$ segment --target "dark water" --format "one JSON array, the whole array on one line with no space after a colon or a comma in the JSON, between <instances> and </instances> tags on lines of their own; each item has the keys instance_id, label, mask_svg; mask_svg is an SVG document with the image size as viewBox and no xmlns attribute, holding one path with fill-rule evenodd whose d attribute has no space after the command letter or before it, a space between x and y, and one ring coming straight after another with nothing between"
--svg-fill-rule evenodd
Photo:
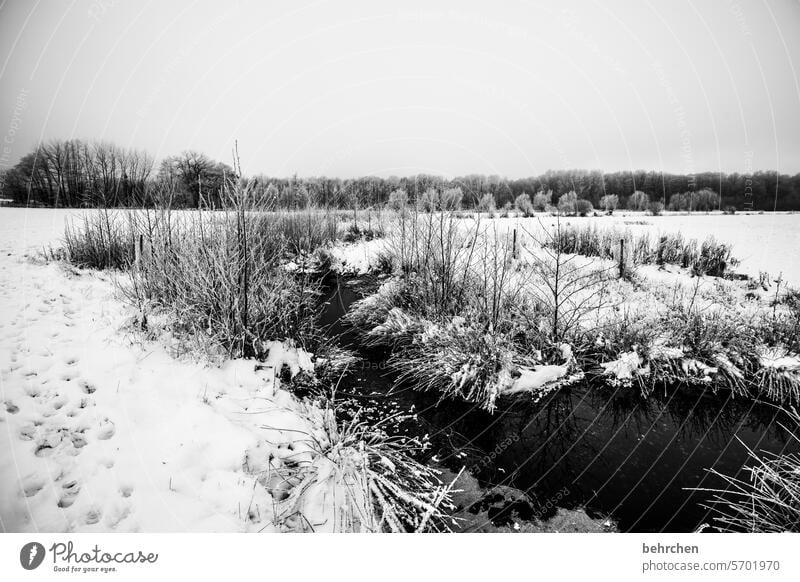
<instances>
[{"instance_id":1,"label":"dark water","mask_svg":"<svg viewBox=\"0 0 800 582\"><path fill-rule=\"evenodd\" d=\"M710 502L712 494L687 490L694 488L724 489L726 483L707 470L712 469L747 480L742 468L748 462L747 449L779 453L799 450L780 425L784 414L772 406L734 398L726 391L715 395L698 388L672 388L643 400L635 389L613 389L582 385L560 390L534 405L524 397L504 403L491 415L463 402L447 401L439 403L432 396L401 389L389 392L393 379L382 364L384 354L369 354L347 379L345 389L383 401L386 406L409 409L412 405L420 418L412 429L431 437L439 461L456 469L466 463L485 485L506 484L526 492L539 503L571 507L584 506L592 515L609 515L623 531L649 532L654 531L680 532L693 531L701 524L713 521L704 505ZM340 319L351 303L361 297L358 285L336 281L328 289L324 321L344 346L355 346L356 337Z\"/></svg>"}]
</instances>

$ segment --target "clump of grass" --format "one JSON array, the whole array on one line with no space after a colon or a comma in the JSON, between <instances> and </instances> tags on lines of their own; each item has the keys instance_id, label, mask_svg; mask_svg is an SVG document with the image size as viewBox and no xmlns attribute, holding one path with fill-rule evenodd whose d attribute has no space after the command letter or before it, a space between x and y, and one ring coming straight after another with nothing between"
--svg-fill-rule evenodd
<instances>
[{"instance_id":1,"label":"clump of grass","mask_svg":"<svg viewBox=\"0 0 800 582\"><path fill-rule=\"evenodd\" d=\"M708 508L716 513L714 523L722 531L761 533L800 532L800 457L796 453L780 454L764 453L760 455L748 448L748 454L752 464L744 470L750 475L744 479L722 474L715 470L710 471L724 480L727 487L723 490L709 490L716 495ZM800 415L793 409L788 413L794 429L781 425L790 435L790 439L796 444L800 444Z\"/></svg>"},{"instance_id":2,"label":"clump of grass","mask_svg":"<svg viewBox=\"0 0 800 582\"><path fill-rule=\"evenodd\" d=\"M337 217L314 208L297 211L276 213L263 202L255 201L242 180L228 180L221 194L222 208L191 211L172 211L169 206L150 209L110 212L103 209L66 228L63 249L49 252L50 257L64 259L80 267L123 269L129 278L122 286L122 296L140 310L142 327L146 327L149 315L171 314L173 331L203 347L216 346L232 357L264 355L264 341L289 339L308 347L318 340L316 298L319 284L304 267L291 274L283 265L295 257L303 263L315 256L315 252L341 236Z\"/></svg>"},{"instance_id":3,"label":"clump of grass","mask_svg":"<svg viewBox=\"0 0 800 582\"><path fill-rule=\"evenodd\" d=\"M515 352L512 345L501 336L481 332L461 321L456 321L444 326L431 326L404 349L394 352L388 363L398 373L397 384L410 383L416 390L437 392L441 399L456 398L477 404L490 411L494 409L496 398L514 382L511 373Z\"/></svg>"},{"instance_id":4,"label":"clump of grass","mask_svg":"<svg viewBox=\"0 0 800 582\"><path fill-rule=\"evenodd\" d=\"M800 402L800 357L789 352L785 348L777 347L770 348L760 348L759 359L760 366L755 375L755 381L759 388L768 398L781 402Z\"/></svg>"},{"instance_id":5,"label":"clump of grass","mask_svg":"<svg viewBox=\"0 0 800 582\"><path fill-rule=\"evenodd\" d=\"M187 337L210 337L232 357L260 357L265 355L264 341L290 339L308 348L317 336L317 305L318 283L305 273L290 273L281 267L286 253L321 239L313 229L310 234L303 230L304 222L296 217L284 219L249 203L247 194L237 182L230 182L225 191L227 209L211 212L163 213L150 222L146 252L139 263L129 271L129 283L123 286L124 296L140 309L145 325L148 312L154 310L172 312L177 328Z\"/></svg>"},{"instance_id":6,"label":"clump of grass","mask_svg":"<svg viewBox=\"0 0 800 582\"><path fill-rule=\"evenodd\" d=\"M63 259L78 267L102 270L107 269L126 269L133 263L135 255L135 241L136 231L124 211L113 212L106 209L100 209L82 217L77 225L73 222L69 223L65 229L62 248L56 250L51 249L45 254L51 259Z\"/></svg>"},{"instance_id":7,"label":"clump of grass","mask_svg":"<svg viewBox=\"0 0 800 582\"><path fill-rule=\"evenodd\" d=\"M566 225L561 227L559 237L550 244L559 246L561 252L589 256L595 256L606 259L619 260L620 242L622 240L627 257L636 264L674 264L691 269L697 275L723 276L729 266L737 264L731 253L731 246L708 237L698 248L696 240L685 240L680 233L663 235L653 244L648 234L635 235L629 231L621 232L615 229L602 229L594 225Z\"/></svg>"},{"instance_id":8,"label":"clump of grass","mask_svg":"<svg viewBox=\"0 0 800 582\"><path fill-rule=\"evenodd\" d=\"M700 275L707 275L719 277L723 276L728 266L732 263L731 250L730 246L716 241L712 238L703 241L699 254L692 263L692 269L695 274Z\"/></svg>"},{"instance_id":9,"label":"clump of grass","mask_svg":"<svg viewBox=\"0 0 800 582\"><path fill-rule=\"evenodd\" d=\"M308 254L337 240L343 236L337 216L322 209L312 207L305 210L270 213L262 217L259 223L259 227L269 231L276 229L281 233L289 251L295 254Z\"/></svg>"},{"instance_id":10,"label":"clump of grass","mask_svg":"<svg viewBox=\"0 0 800 582\"><path fill-rule=\"evenodd\" d=\"M279 522L297 524L302 531L313 531L315 523L305 514L315 509L307 507L309 499L332 499L331 507L327 508L324 524L335 532L449 532L446 510L451 509L450 492L452 485L445 485L438 479L436 471L415 460L413 455L425 446L418 439L401 436L390 436L384 429L385 424L397 418L386 418L376 423L366 422L357 415L341 419L337 405L327 401L323 407L314 406L310 413L322 429L319 434L309 435L310 462L283 470L278 476L282 483L293 483L291 494L280 505Z\"/></svg>"},{"instance_id":11,"label":"clump of grass","mask_svg":"<svg viewBox=\"0 0 800 582\"><path fill-rule=\"evenodd\" d=\"M385 232L382 224L378 223L374 225L360 225L356 222L352 222L348 227L343 237L344 242L354 242L358 240L364 240L368 241L385 236Z\"/></svg>"}]
</instances>

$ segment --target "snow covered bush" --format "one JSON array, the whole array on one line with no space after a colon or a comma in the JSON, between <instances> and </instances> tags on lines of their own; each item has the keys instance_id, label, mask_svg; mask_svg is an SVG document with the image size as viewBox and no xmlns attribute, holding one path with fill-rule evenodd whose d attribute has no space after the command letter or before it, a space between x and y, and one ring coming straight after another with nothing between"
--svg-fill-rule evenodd
<instances>
[{"instance_id":1,"label":"snow covered bush","mask_svg":"<svg viewBox=\"0 0 800 582\"><path fill-rule=\"evenodd\" d=\"M460 187L446 189L440 194L439 208L443 211L455 211L460 209L462 204L463 194Z\"/></svg>"},{"instance_id":2,"label":"snow covered bush","mask_svg":"<svg viewBox=\"0 0 800 582\"><path fill-rule=\"evenodd\" d=\"M546 192L542 191L537 192L534 196L532 204L535 211L539 212L543 212L547 211L552 204L552 198L553 194L551 190L547 190Z\"/></svg>"},{"instance_id":3,"label":"snow covered bush","mask_svg":"<svg viewBox=\"0 0 800 582\"><path fill-rule=\"evenodd\" d=\"M494 195L489 191L482 196L477 205L476 209L481 212L488 212L493 213L496 209L496 204Z\"/></svg>"},{"instance_id":4,"label":"snow covered bush","mask_svg":"<svg viewBox=\"0 0 800 582\"><path fill-rule=\"evenodd\" d=\"M636 190L628 199L627 202L627 209L632 210L638 211L642 211L646 210L649 203L649 198L647 194L641 191Z\"/></svg>"},{"instance_id":5,"label":"snow covered bush","mask_svg":"<svg viewBox=\"0 0 800 582\"><path fill-rule=\"evenodd\" d=\"M514 204L516 209L520 212L525 216L529 216L533 213L534 209L533 205L529 196L527 193L522 193L516 197Z\"/></svg>"},{"instance_id":6,"label":"snow covered bush","mask_svg":"<svg viewBox=\"0 0 800 582\"><path fill-rule=\"evenodd\" d=\"M660 201L652 201L648 203L647 208L648 213L653 216L660 216L664 209L664 204Z\"/></svg>"},{"instance_id":7,"label":"snow covered bush","mask_svg":"<svg viewBox=\"0 0 800 582\"><path fill-rule=\"evenodd\" d=\"M558 209L559 213L573 215L577 212L577 206L578 198L576 192L572 191L560 195L558 202Z\"/></svg>"},{"instance_id":8,"label":"snow covered bush","mask_svg":"<svg viewBox=\"0 0 800 582\"><path fill-rule=\"evenodd\" d=\"M409 197L405 190L401 189L397 189L390 193L387 205L390 208L397 211L403 210L407 208L408 204Z\"/></svg>"},{"instance_id":9,"label":"snow covered bush","mask_svg":"<svg viewBox=\"0 0 800 582\"><path fill-rule=\"evenodd\" d=\"M430 213L438 210L440 203L440 196L439 191L433 188L428 188L420 197L418 201L418 207L421 211Z\"/></svg>"}]
</instances>

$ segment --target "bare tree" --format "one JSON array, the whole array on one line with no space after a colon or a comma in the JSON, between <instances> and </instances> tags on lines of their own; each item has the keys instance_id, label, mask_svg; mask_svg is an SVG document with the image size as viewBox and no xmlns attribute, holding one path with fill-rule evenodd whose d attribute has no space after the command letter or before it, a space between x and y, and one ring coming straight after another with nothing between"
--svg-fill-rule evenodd
<instances>
[{"instance_id":1,"label":"bare tree","mask_svg":"<svg viewBox=\"0 0 800 582\"><path fill-rule=\"evenodd\" d=\"M528 260L534 275L530 280L532 291L545 318L553 341L560 342L577 332L586 315L609 305L608 283L613 277L613 266L603 266L588 258L562 252L561 239L563 235L561 221L557 217L554 229L548 228L539 219L540 231L523 230L526 235L535 242L535 247L528 250Z\"/></svg>"}]
</instances>

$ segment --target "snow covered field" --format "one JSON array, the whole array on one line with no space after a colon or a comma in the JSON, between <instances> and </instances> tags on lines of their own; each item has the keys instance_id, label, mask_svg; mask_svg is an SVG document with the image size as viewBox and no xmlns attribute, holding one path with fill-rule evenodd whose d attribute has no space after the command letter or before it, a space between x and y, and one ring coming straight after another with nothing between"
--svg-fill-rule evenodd
<instances>
[{"instance_id":1,"label":"snow covered field","mask_svg":"<svg viewBox=\"0 0 800 582\"><path fill-rule=\"evenodd\" d=\"M796 252L800 247L800 214L789 213L739 214L734 215L666 213L656 217L641 213L619 211L613 215L581 218L564 218L565 222L583 224L590 222L599 226L630 229L634 233L650 232L652 236L662 233L682 232L685 237L702 240L709 236L733 245L733 255L742 261L736 270L757 277L760 271L765 271L776 278L781 272L784 279L800 287L800 255ZM9 245L19 252L26 248L35 250L58 240L68 219L80 217L88 210L0 208L0 223L4 231L2 235L4 248ZM537 222L536 218L507 218L495 220L499 227ZM363 255L347 257L356 264L351 266L356 270L367 259L368 249L359 249ZM550 224L554 219L550 215L542 215L543 223ZM380 241L376 241L373 246L380 247Z\"/></svg>"},{"instance_id":2,"label":"snow covered field","mask_svg":"<svg viewBox=\"0 0 800 582\"><path fill-rule=\"evenodd\" d=\"M666 213L660 216L652 216L642 213L632 213L618 212L611 216L576 218L565 218L565 222L580 224L592 223L600 227L612 227L631 230L634 234L648 232L654 237L659 234L680 232L687 238L693 238L701 241L710 236L733 246L733 256L742 260L736 271L758 277L760 271L766 271L774 278L782 273L784 280L800 286L800 255L797 251L800 247L800 214L782 213L725 215L720 213L710 214L691 214ZM523 225L528 221L536 221L536 218L523 219L500 219L512 222L520 221ZM544 224L550 224L554 221L553 217L542 217Z\"/></svg>"},{"instance_id":3,"label":"snow covered field","mask_svg":"<svg viewBox=\"0 0 800 582\"><path fill-rule=\"evenodd\" d=\"M59 237L69 211L0 209L0 482L0 531L270 531L292 529L291 516L283 516L271 493L282 485L273 481L284 460L309 455L307 434L319 434L319 414L280 388L270 368L256 372L253 361L231 361L219 369L175 359L158 343L142 342L126 328L132 314L114 297L114 284L107 273L74 272L25 258ZM303 516L320 529L333 526L321 486L308 497ZM306 353L278 348L271 364L279 367L283 360L300 367L311 365Z\"/></svg>"},{"instance_id":4,"label":"snow covered field","mask_svg":"<svg viewBox=\"0 0 800 582\"><path fill-rule=\"evenodd\" d=\"M173 358L161 343L145 342L130 328L133 313L115 298L113 274L77 271L37 260L38 251L50 244L57 245L68 217L78 217L88 211L0 208L0 497L0 531L287 531L297 527L282 503L279 469L301 457L316 463L328 462L309 448L309 433L324 441L319 410L310 408L279 387L270 368L256 372L254 361L231 361L219 368ZM800 285L800 262L795 252L800 242L800 215L669 215L658 217L622 214L611 217L565 219L653 232L682 232L686 237L703 239L710 235L734 245L734 255L743 261L738 270L755 275L764 270ZM303 501L303 517L318 531L337 527L326 484L319 483ZM356 273L366 271L384 244L383 239L333 248L334 260ZM277 346L270 365L279 367L286 360L297 368L311 366L309 354ZM538 220L509 218L493 221L499 229ZM655 269L644 269L649 276L663 276ZM544 215L545 225L554 219Z\"/></svg>"}]
</instances>

